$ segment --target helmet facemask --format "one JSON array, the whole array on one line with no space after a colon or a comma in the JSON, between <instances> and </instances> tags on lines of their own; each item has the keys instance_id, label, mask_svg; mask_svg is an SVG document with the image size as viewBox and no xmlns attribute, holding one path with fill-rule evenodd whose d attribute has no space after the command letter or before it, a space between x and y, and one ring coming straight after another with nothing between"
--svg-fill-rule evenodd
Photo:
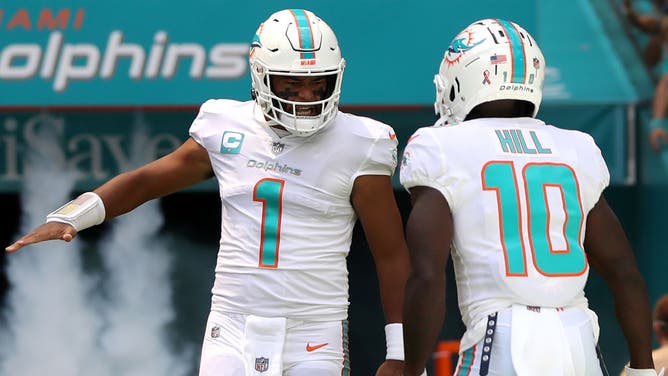
<instances>
[{"instance_id":1,"label":"helmet facemask","mask_svg":"<svg viewBox=\"0 0 668 376\"><path fill-rule=\"evenodd\" d=\"M254 97L267 119L283 127L294 135L308 136L327 126L336 116L340 99L342 78L345 65L345 61L341 56L336 37L327 24L308 10L291 9L278 12L269 17L259 28L252 44L250 54L251 77ZM310 78L327 77L326 87L322 92L319 99L309 102L292 100L283 93L278 93L272 83L277 77Z\"/></svg>"},{"instance_id":2,"label":"helmet facemask","mask_svg":"<svg viewBox=\"0 0 668 376\"><path fill-rule=\"evenodd\" d=\"M255 101L259 104L267 118L284 127L293 134L300 136L308 136L325 127L333 120L337 113L341 91L341 86L343 66L338 71L310 72L273 72L260 62L257 66L264 73L252 72L253 83L260 82L259 86L254 84ZM313 101L300 101L290 100L288 95L278 92L273 82L280 77L290 77L295 79L325 77L326 83L323 89L319 94L320 99Z\"/></svg>"},{"instance_id":3,"label":"helmet facemask","mask_svg":"<svg viewBox=\"0 0 668 376\"><path fill-rule=\"evenodd\" d=\"M435 113L445 120L453 115L448 105L448 103L454 101L454 86L448 84L444 77L438 74L434 76L434 83L436 90L436 99L434 105Z\"/></svg>"}]
</instances>

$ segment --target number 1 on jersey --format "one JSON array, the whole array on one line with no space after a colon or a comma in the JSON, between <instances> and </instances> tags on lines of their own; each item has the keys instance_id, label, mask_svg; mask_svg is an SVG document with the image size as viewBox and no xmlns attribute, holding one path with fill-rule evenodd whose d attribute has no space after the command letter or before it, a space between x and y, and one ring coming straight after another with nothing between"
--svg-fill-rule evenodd
<instances>
[{"instance_id":1,"label":"number 1 on jersey","mask_svg":"<svg viewBox=\"0 0 668 376\"><path fill-rule=\"evenodd\" d=\"M263 203L259 258L259 267L264 268L278 268L278 261L280 240L282 209L282 201L283 189L285 184L285 180L267 178L257 182L253 191L253 201L259 202Z\"/></svg>"}]
</instances>

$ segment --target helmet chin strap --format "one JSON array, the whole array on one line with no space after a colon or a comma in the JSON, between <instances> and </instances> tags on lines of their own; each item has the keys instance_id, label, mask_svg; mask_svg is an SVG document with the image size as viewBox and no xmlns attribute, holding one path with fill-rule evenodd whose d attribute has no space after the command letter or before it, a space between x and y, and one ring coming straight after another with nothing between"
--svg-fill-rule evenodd
<instances>
[{"instance_id":1,"label":"helmet chin strap","mask_svg":"<svg viewBox=\"0 0 668 376\"><path fill-rule=\"evenodd\" d=\"M316 132L319 128L319 124L321 121L320 115L316 116L293 116L279 112L278 117L282 124L290 124L292 125L285 128L292 133L298 136L308 136Z\"/></svg>"},{"instance_id":2,"label":"helmet chin strap","mask_svg":"<svg viewBox=\"0 0 668 376\"><path fill-rule=\"evenodd\" d=\"M274 124L269 126L274 133L281 138L287 136L292 135L292 133L290 132L282 126L277 124Z\"/></svg>"}]
</instances>

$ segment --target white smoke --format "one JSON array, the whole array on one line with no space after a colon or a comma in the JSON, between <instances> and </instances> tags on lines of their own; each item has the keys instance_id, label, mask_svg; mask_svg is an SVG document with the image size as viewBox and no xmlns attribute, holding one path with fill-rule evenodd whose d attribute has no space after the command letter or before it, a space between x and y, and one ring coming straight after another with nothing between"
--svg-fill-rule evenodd
<instances>
[{"instance_id":1,"label":"white smoke","mask_svg":"<svg viewBox=\"0 0 668 376\"><path fill-rule=\"evenodd\" d=\"M98 338L100 334L101 321L89 304L89 295L94 285L81 271L81 244L77 239L70 244L60 241L51 241L38 244L8 257L7 273L12 286L7 297L8 309L5 316L6 322L5 330L0 331L0 341L2 345L2 362L0 366L0 375L75 375L94 374L96 360L100 356L96 352ZM65 171L64 163L57 152L56 129L63 124L46 115L40 115L40 128L38 132L41 141L36 148L27 153L24 187L21 197L23 212L20 229L21 233L25 233L42 224L48 212L68 201L76 176L74 171Z\"/></svg>"},{"instance_id":2,"label":"white smoke","mask_svg":"<svg viewBox=\"0 0 668 376\"><path fill-rule=\"evenodd\" d=\"M160 236L159 231L163 224L158 200L153 200L114 220L113 228L101 244L100 251L109 276L107 287L109 299L105 312L108 324L102 343L103 351L109 358L111 375L184 375L189 371L194 352L191 348L177 357L169 347L166 327L175 318L170 288L170 273L173 260L169 255L166 243ZM119 167L123 170L133 169L149 161L144 153L147 140L146 125L139 113L136 119L130 154L129 165Z\"/></svg>"},{"instance_id":3,"label":"white smoke","mask_svg":"<svg viewBox=\"0 0 668 376\"><path fill-rule=\"evenodd\" d=\"M0 375L94 375L98 376L133 375L141 376L184 375L193 370L194 348L179 349L179 354L170 346L167 326L175 317L172 301L170 276L172 264L167 245L159 233L163 220L157 199L113 221L106 236L98 244L104 270L91 270L97 276L104 274L105 280L94 279L83 272L81 259L82 241L78 238L71 242L52 241L31 245L8 257L7 273L12 286L8 295L8 310L5 315L6 325L0 328ZM22 197L22 221L19 233L24 234L43 223L46 214L70 199L77 172L66 170L54 131L48 130L63 126L62 122L44 115L38 150L28 150L27 154L35 156L26 167ZM129 164L120 168L126 170L148 161L143 153L146 136L143 121L139 117L136 125L140 130L133 135Z\"/></svg>"}]
</instances>

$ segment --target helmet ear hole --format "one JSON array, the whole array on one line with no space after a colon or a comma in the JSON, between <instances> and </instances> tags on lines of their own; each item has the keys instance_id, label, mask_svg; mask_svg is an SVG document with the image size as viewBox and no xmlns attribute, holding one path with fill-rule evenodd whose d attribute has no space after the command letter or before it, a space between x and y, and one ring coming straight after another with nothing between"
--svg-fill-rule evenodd
<instances>
[{"instance_id":1,"label":"helmet ear hole","mask_svg":"<svg viewBox=\"0 0 668 376\"><path fill-rule=\"evenodd\" d=\"M454 101L455 99L455 89L453 84L451 87L451 88L449 96L450 101Z\"/></svg>"}]
</instances>

